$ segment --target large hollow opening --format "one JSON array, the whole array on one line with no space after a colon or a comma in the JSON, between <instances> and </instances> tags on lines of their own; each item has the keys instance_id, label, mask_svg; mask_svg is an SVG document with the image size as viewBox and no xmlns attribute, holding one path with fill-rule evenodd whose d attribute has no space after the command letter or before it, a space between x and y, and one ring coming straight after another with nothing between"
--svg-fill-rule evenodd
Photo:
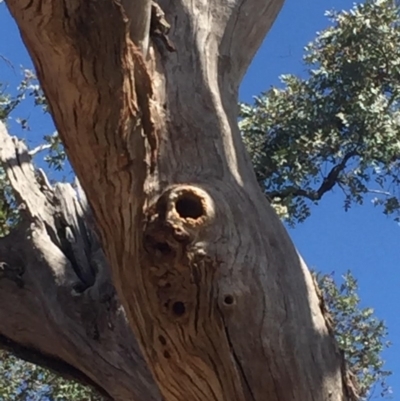
<instances>
[{"instance_id":1,"label":"large hollow opening","mask_svg":"<svg viewBox=\"0 0 400 401\"><path fill-rule=\"evenodd\" d=\"M204 210L201 197L200 199L197 195L187 192L180 197L176 202L175 207L177 212L181 218L185 218L198 219L204 215Z\"/></svg>"}]
</instances>

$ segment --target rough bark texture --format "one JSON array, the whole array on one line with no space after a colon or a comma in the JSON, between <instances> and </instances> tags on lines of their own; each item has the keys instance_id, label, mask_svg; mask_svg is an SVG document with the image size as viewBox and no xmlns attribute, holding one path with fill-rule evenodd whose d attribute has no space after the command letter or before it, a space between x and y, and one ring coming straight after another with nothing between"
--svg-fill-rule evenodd
<instances>
[{"instance_id":1,"label":"rough bark texture","mask_svg":"<svg viewBox=\"0 0 400 401\"><path fill-rule=\"evenodd\" d=\"M290 401L347 401L341 370L341 360L326 326L310 274L298 255L283 227L259 189L241 140L236 121L238 85L252 58L281 7L281 0L179 0L158 2L172 28L154 26L153 20L148 24L149 2L135 2L135 12L112 0L94 1L6 0L31 55L57 127L90 204L117 291L131 328L162 396L166 401ZM4 241L0 254L9 267L18 270L18 280L3 280L0 303L6 323L0 333L18 343L64 361L96 383L115 399L160 399L109 284L107 266L96 263L96 252L101 252L81 206L70 187L38 188L28 165L18 156L25 152L3 135L2 157L7 163L9 177L31 174L31 178L17 177L12 184L26 206L24 224ZM16 291L20 279L27 285Z\"/></svg>"},{"instance_id":2,"label":"rough bark texture","mask_svg":"<svg viewBox=\"0 0 400 401\"><path fill-rule=\"evenodd\" d=\"M0 121L0 156L19 202L22 222L10 235L0 240L0 344L25 359L48 367L62 374L92 385L116 400L160 400L159 394L132 335L110 279L109 269L93 227L92 219L83 193L78 194L69 184L58 184L53 187L48 183L44 174L39 171L35 173L25 145L8 135L4 126Z\"/></svg>"}]
</instances>

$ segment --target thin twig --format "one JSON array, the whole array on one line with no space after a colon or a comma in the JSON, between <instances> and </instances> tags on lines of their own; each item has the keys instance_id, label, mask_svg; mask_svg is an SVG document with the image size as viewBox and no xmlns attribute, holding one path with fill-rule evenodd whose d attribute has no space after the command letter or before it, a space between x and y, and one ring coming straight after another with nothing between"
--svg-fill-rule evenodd
<instances>
[{"instance_id":1,"label":"thin twig","mask_svg":"<svg viewBox=\"0 0 400 401\"><path fill-rule=\"evenodd\" d=\"M51 144L42 144L33 149L28 152L31 157L32 157L39 153L43 151L51 148Z\"/></svg>"}]
</instances>

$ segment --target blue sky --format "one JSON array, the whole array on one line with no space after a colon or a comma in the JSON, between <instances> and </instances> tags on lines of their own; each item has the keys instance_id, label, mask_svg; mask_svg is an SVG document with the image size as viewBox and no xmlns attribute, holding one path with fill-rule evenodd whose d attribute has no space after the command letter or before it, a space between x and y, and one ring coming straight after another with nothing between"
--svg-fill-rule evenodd
<instances>
[{"instance_id":1,"label":"blue sky","mask_svg":"<svg viewBox=\"0 0 400 401\"><path fill-rule=\"evenodd\" d=\"M388 380L394 391L393 401L400 401L400 245L400 226L367 201L363 206L355 206L348 212L343 211L343 198L340 191L336 191L324 197L319 206L313 207L311 217L304 223L289 231L294 242L310 267L329 273L333 271L337 277L350 269L358 280L360 294L363 306L374 307L377 316L385 321L389 329L389 338L394 345L383 355L387 362L386 369L393 371L393 376ZM301 61L304 46L315 37L316 32L328 26L329 22L323 13L329 9L350 9L354 1L344 0L288 0L250 67L241 87L240 99L249 102L253 96L270 87L277 84L279 75L287 73L302 75L303 69ZM0 55L9 59L14 65L14 71L0 60L0 82L9 82L10 88L16 87L20 79L19 66L30 67L31 63L21 42L14 22L7 14L3 3L0 7ZM20 110L20 116L29 117L33 132L20 132L13 123L14 133L22 135L32 145L38 144L44 134L52 133L53 128L51 123L33 109L32 104L26 103Z\"/></svg>"},{"instance_id":2,"label":"blue sky","mask_svg":"<svg viewBox=\"0 0 400 401\"><path fill-rule=\"evenodd\" d=\"M387 369L394 372L388 381L394 392L392 400L400 401L400 241L400 226L367 201L363 206L355 206L346 213L343 209L343 196L339 189L323 198L319 205L313 208L311 217L303 223L289 230L292 239L310 267L328 273L334 271L336 278L350 269L358 280L359 292L363 306L374 308L377 316L385 321L389 331L389 338L393 344L384 354ZM344 0L319 1L315 0L287 0L277 20L268 35L249 69L241 86L240 99L249 102L253 96L279 83L278 75L290 73L302 76L304 69L301 62L304 46L315 38L316 33L329 26L329 21L324 15L326 10L334 9L339 10L352 8L354 1Z\"/></svg>"}]
</instances>

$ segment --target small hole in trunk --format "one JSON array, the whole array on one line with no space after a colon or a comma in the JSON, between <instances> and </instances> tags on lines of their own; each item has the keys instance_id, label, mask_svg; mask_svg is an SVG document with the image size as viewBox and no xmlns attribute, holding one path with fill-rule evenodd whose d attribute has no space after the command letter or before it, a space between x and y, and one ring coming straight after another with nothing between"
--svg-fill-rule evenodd
<instances>
[{"instance_id":1,"label":"small hole in trunk","mask_svg":"<svg viewBox=\"0 0 400 401\"><path fill-rule=\"evenodd\" d=\"M225 305L232 305L234 302L234 297L231 295L227 295L224 297L224 301Z\"/></svg>"},{"instance_id":2,"label":"small hole in trunk","mask_svg":"<svg viewBox=\"0 0 400 401\"><path fill-rule=\"evenodd\" d=\"M185 306L183 302L182 302L179 301L174 303L172 308L173 312L176 316L182 316L185 312Z\"/></svg>"}]
</instances>

